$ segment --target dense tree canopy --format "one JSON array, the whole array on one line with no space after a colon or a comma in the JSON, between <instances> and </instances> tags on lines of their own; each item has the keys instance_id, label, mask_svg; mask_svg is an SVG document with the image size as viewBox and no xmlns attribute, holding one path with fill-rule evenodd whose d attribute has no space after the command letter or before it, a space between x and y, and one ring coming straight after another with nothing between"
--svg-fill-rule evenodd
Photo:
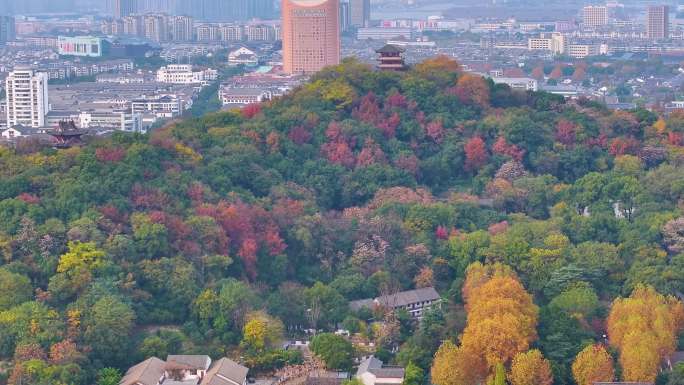
<instances>
[{"instance_id":1,"label":"dense tree canopy","mask_svg":"<svg viewBox=\"0 0 684 385\"><path fill-rule=\"evenodd\" d=\"M659 361L675 349L681 328L681 304L672 297L684 292L684 167L682 113L663 115L641 109L615 112L587 100L570 100L540 92L521 92L466 73L452 59L438 56L401 73L376 71L351 59L323 71L285 97L239 111L226 111L174 122L147 135L117 133L109 137L89 139L85 146L59 150L21 144L0 150L0 361L11 361L12 370L0 381L74 384L111 383L132 364L153 354L192 353L240 357L258 374L301 361L303 356L280 349L281 337L302 339L307 328L338 344L342 357L330 366L348 368L354 357L374 353L390 364L412 365L411 381L444 385L475 384L484 381L547 382L549 366L556 384L587 384L609 371L610 356L585 348L607 339L620 355L615 371L630 380L653 380ZM440 308L427 311L419 324L404 312L349 308L348 302L433 285L444 298ZM327 333L342 325L354 334L354 347Z\"/></svg>"}]
</instances>

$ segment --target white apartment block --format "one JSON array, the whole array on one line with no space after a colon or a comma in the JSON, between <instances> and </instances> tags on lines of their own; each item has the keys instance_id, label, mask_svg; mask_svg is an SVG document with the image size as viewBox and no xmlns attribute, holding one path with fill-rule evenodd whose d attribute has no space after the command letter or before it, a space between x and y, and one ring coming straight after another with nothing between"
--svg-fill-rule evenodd
<instances>
[{"instance_id":1,"label":"white apartment block","mask_svg":"<svg viewBox=\"0 0 684 385\"><path fill-rule=\"evenodd\" d=\"M575 58L581 59L585 58L589 56L595 56L600 54L599 46L591 44L569 44L567 51L568 56Z\"/></svg>"},{"instance_id":2,"label":"white apartment block","mask_svg":"<svg viewBox=\"0 0 684 385\"><path fill-rule=\"evenodd\" d=\"M185 103L178 95L165 95L164 96L152 98L143 98L131 101L131 108L133 113L142 114L152 114L159 118L172 118L181 115L185 109L189 107Z\"/></svg>"},{"instance_id":3,"label":"white apartment block","mask_svg":"<svg viewBox=\"0 0 684 385\"><path fill-rule=\"evenodd\" d=\"M145 132L142 122L141 115L136 113L132 113L129 111L86 111L80 112L78 117L79 127L84 128L91 128L93 127L106 128L119 131L136 132Z\"/></svg>"},{"instance_id":4,"label":"white apartment block","mask_svg":"<svg viewBox=\"0 0 684 385\"><path fill-rule=\"evenodd\" d=\"M219 27L219 33L221 40L226 41L242 41L244 37L242 36L244 35L242 26L238 25L227 25Z\"/></svg>"},{"instance_id":5,"label":"white apartment block","mask_svg":"<svg viewBox=\"0 0 684 385\"><path fill-rule=\"evenodd\" d=\"M583 19L583 24L588 27L597 27L604 26L608 24L607 7L603 6L585 6L582 11Z\"/></svg>"},{"instance_id":6,"label":"white apartment block","mask_svg":"<svg viewBox=\"0 0 684 385\"><path fill-rule=\"evenodd\" d=\"M565 36L560 33L554 33L550 35L546 34L542 34L537 38L528 38L528 50L541 50L550 51L555 54L564 54L567 49L567 45L566 41Z\"/></svg>"},{"instance_id":7,"label":"white apartment block","mask_svg":"<svg viewBox=\"0 0 684 385\"><path fill-rule=\"evenodd\" d=\"M23 125L29 127L41 127L45 126L45 116L49 110L48 97L48 76L44 73L36 72L31 69L18 69L9 73L6 82L7 126Z\"/></svg>"},{"instance_id":8,"label":"white apartment block","mask_svg":"<svg viewBox=\"0 0 684 385\"><path fill-rule=\"evenodd\" d=\"M218 72L212 69L208 69L200 71L194 71L192 65L180 64L172 64L160 68L157 72L157 81L161 83L182 84L207 84L208 82L216 80L218 76Z\"/></svg>"},{"instance_id":9,"label":"white apartment block","mask_svg":"<svg viewBox=\"0 0 684 385\"><path fill-rule=\"evenodd\" d=\"M492 77L493 82L497 84L506 84L511 87L511 89L527 91L538 91L538 84L537 80L531 78L523 77L518 78L504 77Z\"/></svg>"},{"instance_id":10,"label":"white apartment block","mask_svg":"<svg viewBox=\"0 0 684 385\"><path fill-rule=\"evenodd\" d=\"M238 107L256 103L260 103L267 100L270 100L273 96L272 92L267 90L254 89L250 88L223 88L219 90L219 97L223 106L227 106Z\"/></svg>"},{"instance_id":11,"label":"white apartment block","mask_svg":"<svg viewBox=\"0 0 684 385\"><path fill-rule=\"evenodd\" d=\"M219 27L215 25L201 25L196 28L196 32L197 40L201 42L212 41L219 40Z\"/></svg>"}]
</instances>

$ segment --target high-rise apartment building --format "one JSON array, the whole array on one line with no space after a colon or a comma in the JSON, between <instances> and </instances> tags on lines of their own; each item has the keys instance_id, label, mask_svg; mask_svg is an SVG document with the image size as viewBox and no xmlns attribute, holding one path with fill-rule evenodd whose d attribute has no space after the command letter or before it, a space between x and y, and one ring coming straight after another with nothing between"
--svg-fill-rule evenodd
<instances>
[{"instance_id":1,"label":"high-rise apartment building","mask_svg":"<svg viewBox=\"0 0 684 385\"><path fill-rule=\"evenodd\" d=\"M243 29L241 25L226 25L219 27L219 36L222 41L239 41L243 40Z\"/></svg>"},{"instance_id":2,"label":"high-rise apartment building","mask_svg":"<svg viewBox=\"0 0 684 385\"><path fill-rule=\"evenodd\" d=\"M249 25L244 28L245 36L247 41L276 41L275 31L273 27L268 25Z\"/></svg>"},{"instance_id":3,"label":"high-rise apartment building","mask_svg":"<svg viewBox=\"0 0 684 385\"><path fill-rule=\"evenodd\" d=\"M114 0L114 14L115 18L122 18L131 14L138 12L138 7L137 0Z\"/></svg>"},{"instance_id":4,"label":"high-rise apartment building","mask_svg":"<svg viewBox=\"0 0 684 385\"><path fill-rule=\"evenodd\" d=\"M282 32L284 71L290 73L314 73L326 66L339 64L340 56L339 0L282 0Z\"/></svg>"},{"instance_id":5,"label":"high-rise apartment building","mask_svg":"<svg viewBox=\"0 0 684 385\"><path fill-rule=\"evenodd\" d=\"M161 12L171 14L177 14L177 0L139 0L138 7L138 12L146 12L159 13Z\"/></svg>"},{"instance_id":6,"label":"high-rise apartment building","mask_svg":"<svg viewBox=\"0 0 684 385\"><path fill-rule=\"evenodd\" d=\"M0 46L5 45L9 41L15 40L15 18L8 16L0 16Z\"/></svg>"},{"instance_id":7,"label":"high-rise apartment building","mask_svg":"<svg viewBox=\"0 0 684 385\"><path fill-rule=\"evenodd\" d=\"M349 0L350 24L355 27L359 28L362 27L369 27L370 23L370 0Z\"/></svg>"},{"instance_id":8,"label":"high-rise apartment building","mask_svg":"<svg viewBox=\"0 0 684 385\"><path fill-rule=\"evenodd\" d=\"M137 36L145 36L145 26L143 22L143 17L136 15L129 15L122 18L122 30L124 35Z\"/></svg>"},{"instance_id":9,"label":"high-rise apartment building","mask_svg":"<svg viewBox=\"0 0 684 385\"><path fill-rule=\"evenodd\" d=\"M201 25L197 27L196 31L197 41L203 42L214 41L219 40L219 33L220 33L218 25L207 24L205 25Z\"/></svg>"},{"instance_id":10,"label":"high-rise apartment building","mask_svg":"<svg viewBox=\"0 0 684 385\"><path fill-rule=\"evenodd\" d=\"M169 40L168 24L169 24L167 15L159 14L157 15L153 14L149 14L144 16L144 21L145 37L153 41L158 42L164 42Z\"/></svg>"},{"instance_id":11,"label":"high-rise apartment building","mask_svg":"<svg viewBox=\"0 0 684 385\"><path fill-rule=\"evenodd\" d=\"M172 40L182 42L193 41L194 31L193 18L188 16L173 16L169 18L169 32Z\"/></svg>"},{"instance_id":12,"label":"high-rise apartment building","mask_svg":"<svg viewBox=\"0 0 684 385\"><path fill-rule=\"evenodd\" d=\"M273 0L197 0L191 1L185 0L177 3L177 12L190 15L199 20L206 21L240 21L249 20L254 18L263 19L268 19L274 17L274 11Z\"/></svg>"},{"instance_id":13,"label":"high-rise apartment building","mask_svg":"<svg viewBox=\"0 0 684 385\"><path fill-rule=\"evenodd\" d=\"M36 72L31 69L15 69L12 73L11 71L6 79L7 126L10 127L17 125L22 125L30 127L41 127L45 126L45 118L49 109L48 98L48 74Z\"/></svg>"},{"instance_id":14,"label":"high-rise apartment building","mask_svg":"<svg viewBox=\"0 0 684 385\"><path fill-rule=\"evenodd\" d=\"M340 1L340 21L339 23L341 32L345 32L349 30L351 26L351 20L350 5L348 1Z\"/></svg>"},{"instance_id":15,"label":"high-rise apartment building","mask_svg":"<svg viewBox=\"0 0 684 385\"><path fill-rule=\"evenodd\" d=\"M669 7L665 5L654 5L652 6L648 6L647 13L647 36L649 39L660 40L669 38Z\"/></svg>"},{"instance_id":16,"label":"high-rise apartment building","mask_svg":"<svg viewBox=\"0 0 684 385\"><path fill-rule=\"evenodd\" d=\"M587 6L583 8L583 22L584 26L589 27L594 27L605 26L608 22L608 18L607 7L603 6Z\"/></svg>"}]
</instances>

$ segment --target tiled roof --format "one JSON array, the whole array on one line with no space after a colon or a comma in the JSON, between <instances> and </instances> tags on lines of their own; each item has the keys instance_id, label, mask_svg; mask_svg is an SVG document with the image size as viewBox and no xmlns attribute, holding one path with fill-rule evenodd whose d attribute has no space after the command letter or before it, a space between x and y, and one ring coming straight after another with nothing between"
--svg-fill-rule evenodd
<instances>
[{"instance_id":1,"label":"tiled roof","mask_svg":"<svg viewBox=\"0 0 684 385\"><path fill-rule=\"evenodd\" d=\"M364 307L371 308L376 303L380 305L391 307L399 307L421 302L440 300L440 297L436 290L432 287L424 288L401 292L387 296L383 296L373 299L367 299L354 301L350 302L350 308L353 310L358 310Z\"/></svg>"},{"instance_id":2,"label":"tiled roof","mask_svg":"<svg viewBox=\"0 0 684 385\"><path fill-rule=\"evenodd\" d=\"M119 383L119 385L133 385L137 384L150 385L157 385L164 372L165 362L156 357L152 357L130 368Z\"/></svg>"},{"instance_id":3,"label":"tiled roof","mask_svg":"<svg viewBox=\"0 0 684 385\"><path fill-rule=\"evenodd\" d=\"M167 366L172 367L183 368L199 370L207 370L211 363L211 358L206 355L167 355Z\"/></svg>"},{"instance_id":4,"label":"tiled roof","mask_svg":"<svg viewBox=\"0 0 684 385\"><path fill-rule=\"evenodd\" d=\"M201 383L201 385L225 385L236 384L240 385L244 383L246 379L248 371L249 369L227 358L222 358L216 362L207 373Z\"/></svg>"}]
</instances>

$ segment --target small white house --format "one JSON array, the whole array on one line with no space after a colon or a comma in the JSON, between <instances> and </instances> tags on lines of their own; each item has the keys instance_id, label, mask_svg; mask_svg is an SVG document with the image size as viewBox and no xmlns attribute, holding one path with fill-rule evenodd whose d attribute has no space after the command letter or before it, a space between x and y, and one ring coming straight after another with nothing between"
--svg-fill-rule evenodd
<instances>
[{"instance_id":1,"label":"small white house","mask_svg":"<svg viewBox=\"0 0 684 385\"><path fill-rule=\"evenodd\" d=\"M382 361L372 356L360 363L356 376L364 385L381 385L395 384L399 385L403 383L405 371L404 368L398 367L392 367L384 366Z\"/></svg>"},{"instance_id":2,"label":"small white house","mask_svg":"<svg viewBox=\"0 0 684 385\"><path fill-rule=\"evenodd\" d=\"M0 132L3 139L9 140L34 135L40 133L40 130L33 128L20 125L15 125L4 130Z\"/></svg>"},{"instance_id":3,"label":"small white house","mask_svg":"<svg viewBox=\"0 0 684 385\"><path fill-rule=\"evenodd\" d=\"M229 66L235 66L244 65L249 67L258 66L258 57L255 52L245 47L240 47L240 48L229 53L228 58L228 62Z\"/></svg>"}]
</instances>

